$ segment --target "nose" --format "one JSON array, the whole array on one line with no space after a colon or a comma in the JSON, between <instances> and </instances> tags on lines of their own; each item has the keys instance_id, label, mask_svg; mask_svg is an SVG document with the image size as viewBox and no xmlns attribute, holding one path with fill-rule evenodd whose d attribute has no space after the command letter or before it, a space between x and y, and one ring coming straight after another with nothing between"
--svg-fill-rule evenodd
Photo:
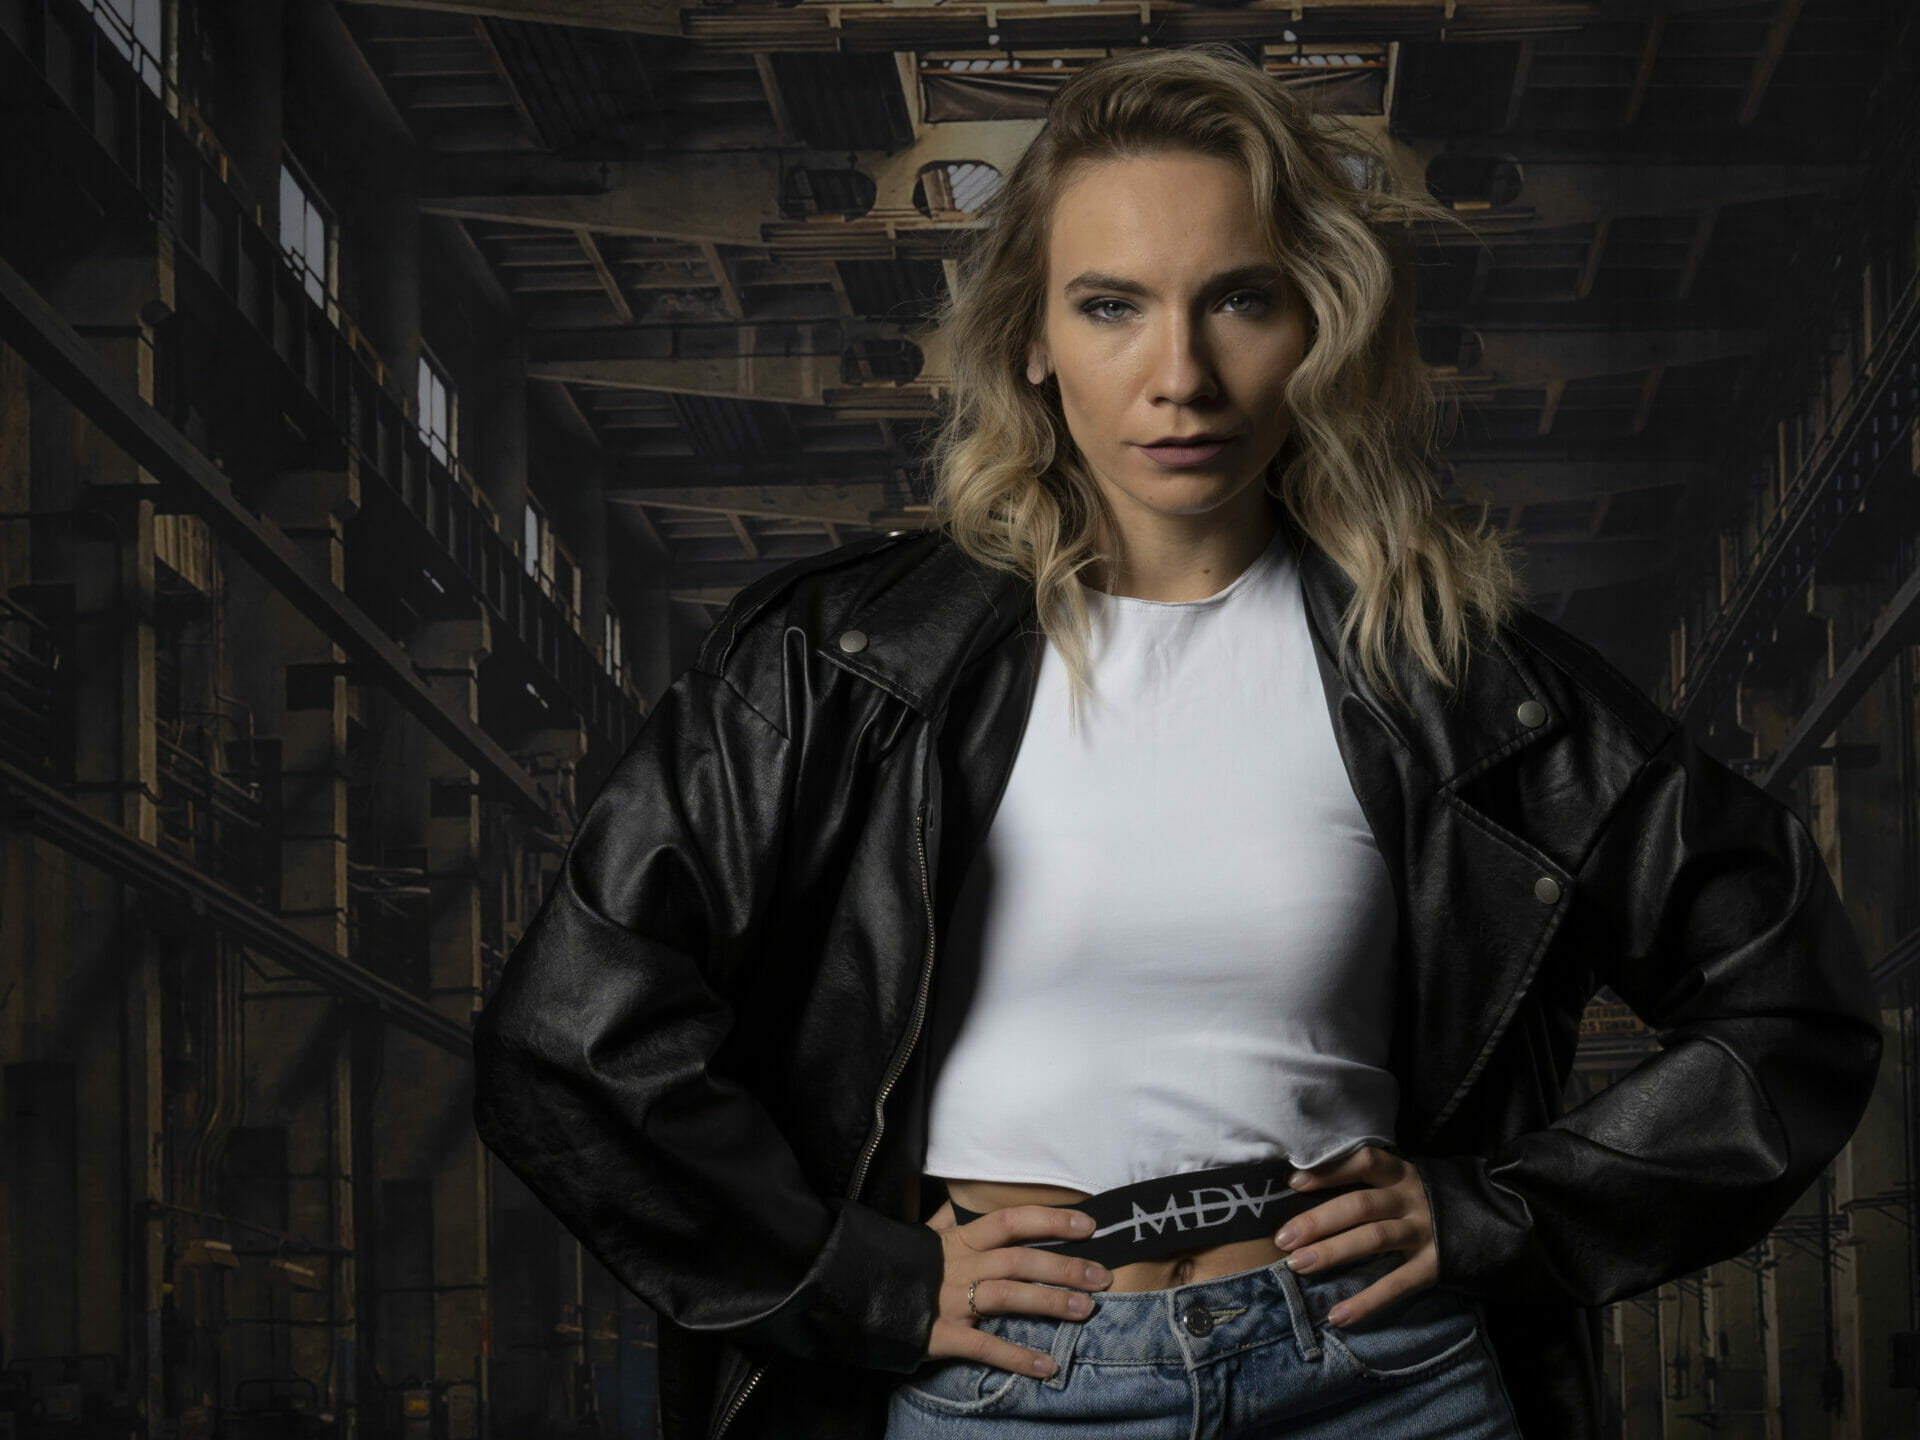
<instances>
[{"instance_id":1,"label":"nose","mask_svg":"<svg viewBox=\"0 0 1920 1440\"><path fill-rule=\"evenodd\" d=\"M1168 309L1153 354L1154 368L1152 379L1157 398L1183 405L1217 394L1217 379L1205 327L1188 315Z\"/></svg>"}]
</instances>

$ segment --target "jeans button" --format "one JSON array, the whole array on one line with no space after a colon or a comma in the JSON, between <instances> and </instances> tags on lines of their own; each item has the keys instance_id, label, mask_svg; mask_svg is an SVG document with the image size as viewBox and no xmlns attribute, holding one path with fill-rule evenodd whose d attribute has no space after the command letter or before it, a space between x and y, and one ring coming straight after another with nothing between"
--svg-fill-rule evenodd
<instances>
[{"instance_id":1,"label":"jeans button","mask_svg":"<svg viewBox=\"0 0 1920 1440\"><path fill-rule=\"evenodd\" d=\"M1214 1327L1214 1320L1210 1311L1197 1301L1187 1307L1182 1316L1183 1323L1188 1331L1196 1337L1206 1337Z\"/></svg>"}]
</instances>

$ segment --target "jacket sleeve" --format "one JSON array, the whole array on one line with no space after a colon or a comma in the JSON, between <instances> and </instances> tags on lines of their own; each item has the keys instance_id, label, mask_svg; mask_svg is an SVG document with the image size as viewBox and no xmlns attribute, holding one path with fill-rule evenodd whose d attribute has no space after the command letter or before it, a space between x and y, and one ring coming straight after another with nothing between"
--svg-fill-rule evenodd
<instances>
[{"instance_id":1,"label":"jacket sleeve","mask_svg":"<svg viewBox=\"0 0 1920 1440\"><path fill-rule=\"evenodd\" d=\"M791 784L789 740L719 676L692 669L667 691L581 820L552 886L475 1023L475 1120L481 1138L621 1282L682 1329L721 1335L748 1348L906 1373L923 1359L944 1263L934 1231L814 1188L766 1107L722 1063L735 1012L724 995L771 942L763 922L783 841Z\"/></svg>"},{"instance_id":2,"label":"jacket sleeve","mask_svg":"<svg viewBox=\"0 0 1920 1440\"><path fill-rule=\"evenodd\" d=\"M1562 939L1649 1024L1665 1032L1663 1049L1546 1127L1518 1135L1493 1154L1418 1157L1433 1214L1440 1283L1483 1298L1605 1304L1737 1253L1760 1241L1846 1143L1871 1097L1882 1046L1878 1007L1862 950L1811 835L1793 811L1703 751L1678 725L1650 756L1574 879L1577 905L1563 920Z\"/></svg>"}]
</instances>

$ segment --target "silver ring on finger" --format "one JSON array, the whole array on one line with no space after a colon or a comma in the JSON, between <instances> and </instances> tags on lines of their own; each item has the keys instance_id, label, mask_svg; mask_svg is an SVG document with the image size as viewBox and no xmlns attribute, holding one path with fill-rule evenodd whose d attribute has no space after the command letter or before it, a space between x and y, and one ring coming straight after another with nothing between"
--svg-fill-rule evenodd
<instances>
[{"instance_id":1,"label":"silver ring on finger","mask_svg":"<svg viewBox=\"0 0 1920 1440\"><path fill-rule=\"evenodd\" d=\"M974 1297L977 1280L969 1282L967 1301L970 1311L976 1319L983 1318L975 1305Z\"/></svg>"}]
</instances>

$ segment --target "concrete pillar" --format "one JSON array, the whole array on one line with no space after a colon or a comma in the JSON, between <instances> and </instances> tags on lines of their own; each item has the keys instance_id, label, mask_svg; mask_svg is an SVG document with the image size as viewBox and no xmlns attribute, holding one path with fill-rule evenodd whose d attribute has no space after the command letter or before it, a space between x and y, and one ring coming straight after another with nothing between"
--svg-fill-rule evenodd
<instances>
[{"instance_id":1,"label":"concrete pillar","mask_svg":"<svg viewBox=\"0 0 1920 1440\"><path fill-rule=\"evenodd\" d=\"M20 1042L6 1053L23 1064L20 1083L40 1085L71 1114L45 1177L39 1155L25 1157L36 1180L69 1197L64 1214L47 1207L18 1218L47 1223L17 1233L0 1279L23 1278L13 1334L32 1338L38 1353L105 1353L123 1359L142 1435L161 1434L164 1373L160 1321L166 1274L159 948L121 881L36 842L13 839L25 848L25 923L0 974L0 993L48 997L21 1017ZM28 384L33 423L14 443L30 451L33 508L67 513L34 536L34 580L71 587L73 622L70 653L75 798L91 814L151 844L159 837L154 723L154 486L152 479L50 387ZM155 392L151 317L175 301L172 248L165 233L137 228L116 232L46 281L42 292L119 376L150 402Z\"/></svg>"},{"instance_id":2,"label":"concrete pillar","mask_svg":"<svg viewBox=\"0 0 1920 1440\"><path fill-rule=\"evenodd\" d=\"M1662 1434L1670 1438L1701 1431L1708 1406L1703 1350L1702 1284L1698 1273L1659 1287L1659 1318L1663 1372L1662 1411Z\"/></svg>"},{"instance_id":3,"label":"concrete pillar","mask_svg":"<svg viewBox=\"0 0 1920 1440\"><path fill-rule=\"evenodd\" d=\"M244 1125L285 1136L284 1208L288 1258L303 1270L261 1266L245 1273L235 1314L256 1321L284 1317L286 1327L246 1324L229 1355L244 1375L292 1372L318 1384L323 1402L350 1432L358 1401L354 1381L356 1232L352 1192L352 1040L349 1013L322 988L262 959L245 971L243 995L246 1055ZM228 618L238 682L263 725L281 738L281 825L279 907L284 924L316 945L344 958L349 952L345 652L249 570L230 580ZM255 492L263 513L287 534L311 571L344 587L344 526L359 507L359 476L351 464L346 471L271 476ZM273 1184L256 1172L252 1184Z\"/></svg>"},{"instance_id":4,"label":"concrete pillar","mask_svg":"<svg viewBox=\"0 0 1920 1440\"><path fill-rule=\"evenodd\" d=\"M232 50L232 64L222 67L222 79L228 91L226 113L219 128L240 172L241 187L249 200L261 207L269 234L278 234L278 184L281 159L283 110L282 91L285 73L282 0L228 0L220 7L219 26Z\"/></svg>"},{"instance_id":5,"label":"concrete pillar","mask_svg":"<svg viewBox=\"0 0 1920 1440\"><path fill-rule=\"evenodd\" d=\"M475 367L480 392L471 419L475 444L469 462L481 491L498 516L504 536L510 542L523 535L529 440L529 414L524 356L517 335L505 335L486 348Z\"/></svg>"},{"instance_id":6,"label":"concrete pillar","mask_svg":"<svg viewBox=\"0 0 1920 1440\"><path fill-rule=\"evenodd\" d=\"M488 1380L482 1347L487 1325L487 1195L483 1148L471 1124L471 1067L459 1058L404 1032L390 1031L386 1038L386 1074L377 1153L382 1179L410 1185L424 1212L413 1219L430 1249L409 1272L427 1283L432 1301L401 1306L414 1325L425 1325L429 1333L382 1336L386 1373L470 1383L484 1403ZM464 1027L470 1022L481 992L482 948L479 802L475 772L441 745L427 746L426 872L430 891L427 970L431 1003ZM476 618L425 622L409 638L408 649L420 671L443 704L478 721L479 666L491 650L490 627L483 613ZM450 1406L447 1440L479 1440L476 1411ZM382 1245L391 1248L401 1237L383 1224Z\"/></svg>"},{"instance_id":7,"label":"concrete pillar","mask_svg":"<svg viewBox=\"0 0 1920 1440\"><path fill-rule=\"evenodd\" d=\"M379 191L354 204L354 212L366 214L367 222L361 229L358 293L349 302L391 372L403 396L417 396L418 364L422 345L421 242L417 161L409 151L393 151L380 169Z\"/></svg>"},{"instance_id":8,"label":"concrete pillar","mask_svg":"<svg viewBox=\"0 0 1920 1440\"><path fill-rule=\"evenodd\" d=\"M1829 1180L1823 1176L1784 1218L1781 1228L1795 1232L1796 1242L1770 1239L1772 1258L1762 1299L1767 1369L1768 1440L1826 1440L1831 1434L1832 1413L1823 1398L1828 1388L1827 1287L1831 1280L1817 1238L1817 1224Z\"/></svg>"},{"instance_id":9,"label":"concrete pillar","mask_svg":"<svg viewBox=\"0 0 1920 1440\"><path fill-rule=\"evenodd\" d=\"M572 723L530 732L516 749L551 799L557 814L577 814L580 797L577 788L578 771L591 742L585 722L576 719Z\"/></svg>"},{"instance_id":10,"label":"concrete pillar","mask_svg":"<svg viewBox=\"0 0 1920 1440\"><path fill-rule=\"evenodd\" d=\"M1613 1347L1617 1353L1618 1396L1621 1419L1620 1440L1663 1440L1663 1374L1658 1291L1615 1303L1611 1308L1613 1323Z\"/></svg>"},{"instance_id":11,"label":"concrete pillar","mask_svg":"<svg viewBox=\"0 0 1920 1440\"><path fill-rule=\"evenodd\" d=\"M1911 1244L1899 1192L1905 1187L1905 1130L1898 1008L1881 1011L1886 1056L1866 1114L1835 1165L1835 1206L1849 1221L1838 1240L1836 1321L1847 1390L1835 1434L1845 1440L1868 1440L1912 1431L1914 1396L1888 1386L1888 1336L1910 1327ZM1885 955L1898 938L1905 883L1901 765L1897 672L1890 669L1869 687L1833 732L1840 749L1820 798L1815 834L1835 861L1835 882L1869 960ZM1881 587L1866 581L1818 582L1812 589L1810 608L1831 621L1835 638L1827 663L1856 642L1884 600Z\"/></svg>"},{"instance_id":12,"label":"concrete pillar","mask_svg":"<svg viewBox=\"0 0 1920 1440\"><path fill-rule=\"evenodd\" d=\"M1716 1435L1731 1440L1765 1440L1767 1413L1767 1372L1762 1321L1760 1273L1756 1266L1736 1259L1711 1265L1705 1287L1706 1327L1710 1347L1712 1407L1720 1417Z\"/></svg>"}]
</instances>

